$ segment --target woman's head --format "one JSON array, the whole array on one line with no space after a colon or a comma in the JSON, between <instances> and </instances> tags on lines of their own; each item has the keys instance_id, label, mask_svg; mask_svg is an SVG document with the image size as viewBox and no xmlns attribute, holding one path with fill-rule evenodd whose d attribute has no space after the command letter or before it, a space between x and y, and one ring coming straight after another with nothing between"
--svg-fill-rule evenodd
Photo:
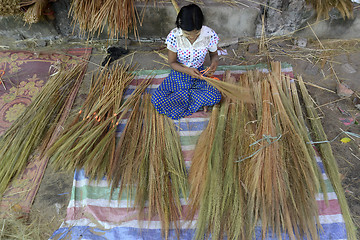
<instances>
[{"instance_id":1,"label":"woman's head","mask_svg":"<svg viewBox=\"0 0 360 240\"><path fill-rule=\"evenodd\" d=\"M177 27L182 29L183 30L187 31L200 30L202 27L204 21L204 17L200 7L194 4L192 4L182 7L177 16L176 23Z\"/></svg>"}]
</instances>

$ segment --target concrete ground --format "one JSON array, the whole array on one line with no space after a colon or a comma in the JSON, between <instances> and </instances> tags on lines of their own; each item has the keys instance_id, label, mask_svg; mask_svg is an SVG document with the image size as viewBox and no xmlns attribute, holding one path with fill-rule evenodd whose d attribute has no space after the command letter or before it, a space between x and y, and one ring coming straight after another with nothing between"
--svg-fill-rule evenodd
<instances>
[{"instance_id":1,"label":"concrete ground","mask_svg":"<svg viewBox=\"0 0 360 240\"><path fill-rule=\"evenodd\" d=\"M235 43L224 44L223 49L227 50L228 55L220 57L220 65L246 65L258 63L265 63L271 60L276 60L291 63L293 67L295 75L302 75L305 81L313 85L308 88L318 107L328 139L334 139L342 130L356 133L360 133L359 120L360 110L355 107L354 96L360 93L359 75L360 69L360 41L339 41L331 40L323 41L323 47L315 40L309 40L303 39L299 42L291 38L266 39L266 49L259 49L257 41L249 39ZM360 152L359 147L360 139L354 139L348 143L342 143L339 138L331 142L334 154L338 162L343 185L347 199L357 227L360 227ZM33 210L40 213L47 219L51 220L55 217L60 222L65 215L68 202L70 198L73 177L72 173L55 172L48 167L33 206ZM152 42L146 43L128 42L127 44L130 54L124 59L128 62L138 63L138 69L155 69L168 68L167 63L159 56L158 52L166 54L166 50L161 42ZM89 85L91 73L96 70L105 57L107 43L93 42L90 46L95 47L88 66L88 70L76 104L81 104L86 95ZM341 97L335 92L339 80L355 92L351 97ZM359 119L350 125L344 125L340 119L350 118ZM125 43L120 41L114 45L125 47ZM59 51L68 46L56 46ZM305 40L306 46L302 45ZM297 45L304 46L303 49Z\"/></svg>"}]
</instances>

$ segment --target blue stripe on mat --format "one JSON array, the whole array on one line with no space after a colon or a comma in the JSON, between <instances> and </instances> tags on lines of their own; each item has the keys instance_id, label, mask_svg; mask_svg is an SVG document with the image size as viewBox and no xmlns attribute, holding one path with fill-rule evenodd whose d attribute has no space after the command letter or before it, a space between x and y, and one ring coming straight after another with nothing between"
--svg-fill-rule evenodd
<instances>
[{"instance_id":1,"label":"blue stripe on mat","mask_svg":"<svg viewBox=\"0 0 360 240\"><path fill-rule=\"evenodd\" d=\"M175 121L174 123L177 130L182 131L202 131L206 128L209 121L206 119L202 121L194 122L192 122L194 121L190 119L187 121L186 119L185 122L181 122ZM119 124L116 131L119 133L123 131L126 125L126 123L122 123L120 124Z\"/></svg>"},{"instance_id":2,"label":"blue stripe on mat","mask_svg":"<svg viewBox=\"0 0 360 240\"><path fill-rule=\"evenodd\" d=\"M101 230L96 228L92 228L87 226L76 226L69 228L61 228L55 231L50 239L84 239L101 240L120 239L133 240L138 239L155 240L162 239L161 229L142 229L126 227L117 227L107 230ZM346 239L347 237L346 235L345 224L341 223L335 223L331 224L323 224L322 226L324 231L320 235L320 240L335 240ZM195 234L195 229L184 229L180 231L180 239L185 240L192 240ZM261 229L259 226L256 230L256 237L252 239L261 240ZM177 239L176 233L174 230L170 230L169 235L169 239ZM279 239L271 234L265 240L275 240ZM283 239L290 239L285 233L282 235ZM303 240L307 240L304 237Z\"/></svg>"}]
</instances>

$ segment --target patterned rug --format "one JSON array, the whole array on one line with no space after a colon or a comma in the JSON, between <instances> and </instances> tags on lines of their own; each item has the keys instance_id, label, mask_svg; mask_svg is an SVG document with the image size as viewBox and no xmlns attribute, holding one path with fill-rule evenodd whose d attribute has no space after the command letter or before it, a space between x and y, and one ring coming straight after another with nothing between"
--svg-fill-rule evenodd
<instances>
[{"instance_id":1,"label":"patterned rug","mask_svg":"<svg viewBox=\"0 0 360 240\"><path fill-rule=\"evenodd\" d=\"M91 53L91 48L78 48L71 49L63 53L46 53L23 51L4 51L0 52L0 75L1 79L0 88L0 135L2 135L11 125L30 103L45 84L51 73L55 71L56 67L63 63L71 65L81 62L83 60L89 60ZM35 157L29 164L21 176L11 184L1 200L0 207L0 214L5 213L11 208L16 211L27 213L30 209L38 189L46 167L47 161Z\"/></svg>"},{"instance_id":2,"label":"patterned rug","mask_svg":"<svg viewBox=\"0 0 360 240\"><path fill-rule=\"evenodd\" d=\"M127 197L125 192L119 199L118 194L119 189L115 190L111 198L110 196L111 188L105 178L97 182L89 181L83 170L75 172L73 183L71 198L67 210L67 216L61 227L55 231L53 235L50 239L115 239L162 239L161 226L159 219L155 217L150 221L139 222L137 216L137 212L129 205ZM320 157L316 157L317 161L326 185L329 202L328 206L324 200L324 195L321 191L316 196L319 212L319 219L323 231L319 232L321 240L337 239L338 240L347 238L345 225L337 197L328 178L325 173ZM186 166L190 167L192 158L198 138L209 122L210 113L202 112L198 112L190 116L174 121L179 130L180 139L182 151ZM254 66L229 66L219 67L215 75L220 78L225 70L229 69L233 75L241 74L250 69L257 69L261 71L268 72L264 65L256 65ZM185 240L190 240L194 238L195 228L196 226L195 221L191 222L181 219L182 226L180 233L180 239ZM166 69L151 72L157 75L149 87L149 92L152 93L169 73ZM139 74L130 86L125 97L131 94L138 83L147 77L150 72L144 71ZM282 64L282 72L292 76L292 67L287 64ZM261 227L258 225L254 239L261 239ZM118 136L120 136L125 126L125 121L118 126ZM177 235L175 230L170 230L169 239L177 239ZM181 199L184 212L186 211L186 199ZM275 239L279 239L274 235L270 233L266 240ZM290 239L288 235L284 233L282 239Z\"/></svg>"}]
</instances>

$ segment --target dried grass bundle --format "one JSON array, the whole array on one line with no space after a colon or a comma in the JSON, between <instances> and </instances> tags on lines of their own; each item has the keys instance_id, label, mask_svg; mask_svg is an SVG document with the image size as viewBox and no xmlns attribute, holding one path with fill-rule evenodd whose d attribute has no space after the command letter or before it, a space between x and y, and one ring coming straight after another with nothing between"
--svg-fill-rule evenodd
<instances>
[{"instance_id":1,"label":"dried grass bundle","mask_svg":"<svg viewBox=\"0 0 360 240\"><path fill-rule=\"evenodd\" d=\"M221 239L225 234L231 239L238 239L244 237L244 223L243 219L244 195L244 190L240 183L241 169L236 161L242 155L246 155L248 147L242 147L245 141L249 145L246 135L245 126L248 121L248 114L244 107L244 102L232 102L229 98L225 98L220 105L215 106L208 126L204 131L200 137L197 144L191 166L189 176L191 187L189 198L190 200L190 207L189 218L193 219L198 210L197 230L196 239L203 239L210 236L215 239ZM235 84L234 78L227 71L225 79L227 83ZM243 86L248 87L247 83L243 80Z\"/></svg>"},{"instance_id":2,"label":"dried grass bundle","mask_svg":"<svg viewBox=\"0 0 360 240\"><path fill-rule=\"evenodd\" d=\"M219 105L215 105L212 110L212 114L207 127L202 133L199 138L198 142L196 146L194 155L192 159L192 164L189 173L189 181L190 185L189 202L190 210L188 216L189 219L194 219L197 212L203 205L203 209L204 208L208 207L209 196L207 194L208 188L210 187L208 181L210 181L209 176L211 173L211 150L214 146L216 131L218 124L218 118L220 109ZM201 238L205 235L209 235L209 227L206 222L210 216L206 214L205 208L204 210L203 214L199 213L197 223L197 232L196 239Z\"/></svg>"},{"instance_id":3,"label":"dried grass bundle","mask_svg":"<svg viewBox=\"0 0 360 240\"><path fill-rule=\"evenodd\" d=\"M299 239L304 236L310 239L318 239L318 229L319 223L315 196L320 187L326 196L326 189L315 159L315 154L309 142L305 126L297 117L295 113L295 107L292 103L291 89L289 79L281 75L280 63L272 63L272 73L267 75L265 79L256 84L260 93L255 94L257 101L257 107L261 108L256 135L256 144L253 155L249 160L245 160L243 166L246 174L243 180L248 191L247 200L247 219L251 222L247 238L252 238L258 220L261 220L262 230L262 238L268 237L270 229L280 239L283 232L287 233L290 239Z\"/></svg>"},{"instance_id":4,"label":"dried grass bundle","mask_svg":"<svg viewBox=\"0 0 360 240\"><path fill-rule=\"evenodd\" d=\"M109 70L105 68L97 73L96 79L93 83L88 96L78 115L53 145L52 145L47 154L52 157L52 162L56 168L72 171L77 168L85 168L86 173L90 179L96 179L105 175L109 172L109 165L115 154L115 146L116 128L119 123L119 121L132 106L135 98L138 98L151 81L148 80L143 82L123 104L122 101L123 94L127 86L133 79L133 74L128 72L129 66L115 65Z\"/></svg>"},{"instance_id":5,"label":"dried grass bundle","mask_svg":"<svg viewBox=\"0 0 360 240\"><path fill-rule=\"evenodd\" d=\"M219 105L215 105L212 110L212 114L206 129L202 132L198 140L192 160L191 166L188 179L191 187L189 195L190 205L191 206L189 214L189 218L193 219L196 213L200 206L200 202L205 188L205 182L204 180L208 174L208 160L210 156L210 150L213 146L215 132L217 124L219 111Z\"/></svg>"},{"instance_id":6,"label":"dried grass bundle","mask_svg":"<svg viewBox=\"0 0 360 240\"><path fill-rule=\"evenodd\" d=\"M225 168L223 199L222 209L225 209L224 215L224 219L227 219L224 225L226 230L226 236L230 239L245 239L247 229L249 229L246 213L246 196L247 190L244 186L242 179L245 173L242 161L238 163L239 158L243 156L249 156L251 152L250 144L254 141L253 138L255 130L254 125L256 114L253 113L255 109L253 104L238 101L229 103L229 113L228 115L224 147L225 159L227 159L227 164ZM249 73L240 75L239 82L242 87L249 87L249 79L253 76Z\"/></svg>"},{"instance_id":7,"label":"dried grass bundle","mask_svg":"<svg viewBox=\"0 0 360 240\"><path fill-rule=\"evenodd\" d=\"M27 23L31 24L39 22L40 19L42 15L42 13L44 9L47 5L48 4L48 0L35 0L37 1L32 1L28 2L24 1L21 3L21 6L25 6L30 5L24 14L23 20ZM33 2L33 4L32 5L28 4L30 3Z\"/></svg>"},{"instance_id":8,"label":"dried grass bundle","mask_svg":"<svg viewBox=\"0 0 360 240\"><path fill-rule=\"evenodd\" d=\"M144 219L146 214L144 211L146 205L148 206L147 213L147 219L150 220L154 216L159 216L162 226L162 233L167 240L169 229L173 225L179 235L179 221L181 217L181 207L180 196L186 196L187 190L186 169L182 156L179 136L171 119L157 113L150 101L151 98L149 94L144 94L142 101L140 99L136 102L117 146L117 152L113 166L111 175L113 180L112 185L113 190L120 182L120 196L125 189L129 199L135 199L135 207L139 209L139 218ZM132 191L135 185L136 191Z\"/></svg>"},{"instance_id":9,"label":"dried grass bundle","mask_svg":"<svg viewBox=\"0 0 360 240\"><path fill-rule=\"evenodd\" d=\"M319 181L323 179L314 157L314 153L312 147L307 144L308 141L306 129L301 126L295 116L293 108L289 104L291 101L283 92L275 78L269 78L272 89L272 93L275 109L274 114L279 114L279 120L278 124L279 131L283 133L280 141L284 150L282 158L285 159L286 176L288 179L287 193L289 194L285 200L290 212L289 219L294 225L284 223L286 232L294 239L298 239L304 235L309 239L317 239L318 235L317 226L320 226L317 212L318 208L317 203L315 198L320 186ZM282 229L279 228L276 233L279 234ZM327 190L323 184L323 190ZM294 208L298 212L292 212ZM274 222L279 226L281 224Z\"/></svg>"},{"instance_id":10,"label":"dried grass bundle","mask_svg":"<svg viewBox=\"0 0 360 240\"><path fill-rule=\"evenodd\" d=\"M73 16L73 24L78 24L81 32L84 36L85 32L86 32L90 30L94 24L94 17L99 11L104 2L104 0L73 0L70 7L69 14Z\"/></svg>"},{"instance_id":11,"label":"dried grass bundle","mask_svg":"<svg viewBox=\"0 0 360 240\"><path fill-rule=\"evenodd\" d=\"M212 78L206 77L202 77L203 81L204 80L217 89L224 95L231 99L236 100L238 100L246 102L253 103L254 101L253 97L249 88L244 87L231 83L223 81L220 81Z\"/></svg>"},{"instance_id":12,"label":"dried grass bundle","mask_svg":"<svg viewBox=\"0 0 360 240\"><path fill-rule=\"evenodd\" d=\"M72 3L69 14L73 16L75 22L79 24L80 29L82 33L88 32L93 35L102 33L106 26L110 40L111 39L118 36L127 37L129 30L132 29L136 37L137 35L137 16L134 4L134 0L120 0L122 1L106 0L97 1L91 0L74 0Z\"/></svg>"},{"instance_id":13,"label":"dried grass bundle","mask_svg":"<svg viewBox=\"0 0 360 240\"><path fill-rule=\"evenodd\" d=\"M348 239L357 239L356 234L356 228L352 219L342 186L339 174L337 163L332 152L331 146L328 140L324 130L322 126L321 121L314 107L309 94L301 77L298 78L302 97L305 103L307 114L308 119L310 119L312 133L315 137L315 141L324 142L317 145L320 150L323 164L324 164L325 170L331 182L335 192L338 198L342 213L346 226Z\"/></svg>"},{"instance_id":14,"label":"dried grass bundle","mask_svg":"<svg viewBox=\"0 0 360 240\"><path fill-rule=\"evenodd\" d=\"M276 127L272 117L271 110L272 102L269 82L265 80L259 84L261 93L261 101L258 106L262 107L262 114L258 120L259 122L256 134L256 139L259 139L256 147L258 151L245 164L246 174L243 181L248 191L248 196L247 200L248 208L248 218L251 229L254 229L259 219L261 219L262 229L262 238L266 238L270 226L274 229L281 226L280 219L283 219L292 226L293 223L290 222L289 209L286 199L288 182L286 182L287 178L282 175L286 173L284 160L282 157L282 148L277 140L279 136ZM248 232L252 235L247 236L247 239L252 239L253 230ZM283 214L285 218L281 218ZM275 221L279 222L276 225Z\"/></svg>"},{"instance_id":15,"label":"dried grass bundle","mask_svg":"<svg viewBox=\"0 0 360 240\"><path fill-rule=\"evenodd\" d=\"M255 233L255 229L261 220L261 236L264 240L271 233L281 240L283 232L287 233L290 239L299 239L303 237L310 239L319 239L317 226L320 226L316 198L319 188L323 193L326 201L326 187L315 159L315 151L309 143L308 135L304 121L298 119L297 112L301 109L297 96L293 97L290 79L282 75L280 63L271 63L273 73L267 74L256 72L249 72L240 76L240 86L251 89L255 100L255 104L234 101L224 98L220 105L214 108L212 117L207 128L201 135L197 144L189 176L191 187L189 199L191 208L188 218L193 219L198 210L198 222L196 239L203 239L210 236L216 239L221 239L225 235L231 239L252 239ZM236 85L231 77L226 76L226 81Z\"/></svg>"},{"instance_id":16,"label":"dried grass bundle","mask_svg":"<svg viewBox=\"0 0 360 240\"><path fill-rule=\"evenodd\" d=\"M352 1L350 0L306 0L306 4L311 4L315 10L317 14L317 18L319 19L323 17L328 18L330 10L334 8L337 8L343 17L344 18L349 18L353 17L353 8Z\"/></svg>"},{"instance_id":17,"label":"dried grass bundle","mask_svg":"<svg viewBox=\"0 0 360 240\"><path fill-rule=\"evenodd\" d=\"M3 16L19 14L21 12L20 9L20 0L0 0L0 15Z\"/></svg>"},{"instance_id":18,"label":"dried grass bundle","mask_svg":"<svg viewBox=\"0 0 360 240\"><path fill-rule=\"evenodd\" d=\"M43 137L47 134L49 129L55 129L50 126L56 125L65 109L64 105L76 82L81 80L83 72L85 68L85 64L79 64L72 68L63 70L52 76L34 100L6 132L0 139L0 154L1 158L0 171L0 195L3 194L6 188L12 179L17 177L25 167L28 162L29 158L34 151L42 142Z\"/></svg>"},{"instance_id":19,"label":"dried grass bundle","mask_svg":"<svg viewBox=\"0 0 360 240\"><path fill-rule=\"evenodd\" d=\"M94 24L90 30L90 32L94 32L98 30L102 32L105 26L107 26L110 39L111 39L120 35L121 36L128 37L128 31L132 28L136 38L137 34L137 22L135 9L134 4L134 0L125 0L119 1L109 0L105 0L101 8L98 13L94 17Z\"/></svg>"}]
</instances>

